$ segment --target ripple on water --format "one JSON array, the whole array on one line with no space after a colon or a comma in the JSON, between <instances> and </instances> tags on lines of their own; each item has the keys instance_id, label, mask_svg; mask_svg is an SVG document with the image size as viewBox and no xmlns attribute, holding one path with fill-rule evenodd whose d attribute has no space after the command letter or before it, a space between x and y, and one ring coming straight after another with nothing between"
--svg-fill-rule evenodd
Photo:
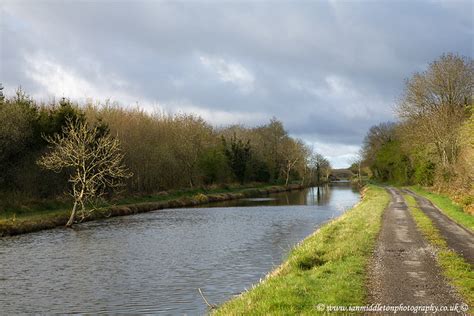
<instances>
[{"instance_id":1,"label":"ripple on water","mask_svg":"<svg viewBox=\"0 0 474 316\"><path fill-rule=\"evenodd\" d=\"M291 247L312 232L316 226L341 213L358 201L360 195L349 188L335 187L318 191L310 190L276 194L264 199L237 201L224 205L216 204L209 207L165 210L81 224L74 230L56 229L0 239L0 305L4 314L31 313L153 313L160 312L201 314L208 309L196 289L201 288L211 303L218 304L249 287L280 263Z\"/></svg>"}]
</instances>

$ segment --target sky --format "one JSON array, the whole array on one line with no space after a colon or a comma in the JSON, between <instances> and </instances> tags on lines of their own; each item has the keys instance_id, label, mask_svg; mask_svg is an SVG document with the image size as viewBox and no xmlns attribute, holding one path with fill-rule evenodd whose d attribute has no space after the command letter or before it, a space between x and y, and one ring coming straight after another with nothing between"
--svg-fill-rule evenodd
<instances>
[{"instance_id":1,"label":"sky","mask_svg":"<svg viewBox=\"0 0 474 316\"><path fill-rule=\"evenodd\" d=\"M395 120L394 107L403 90L404 80L417 71L423 71L431 61L448 52L473 57L474 1L388 1L192 1L62 0L0 0L0 80L9 96L20 86L29 94L39 100L65 97L82 102L111 100L126 106L139 106L149 111L163 111L167 113L191 112L199 115L217 127L233 124L252 126L266 124L273 116L282 121L291 135L299 138L327 157L335 168L346 167L355 159L367 130L376 123Z\"/></svg>"}]
</instances>

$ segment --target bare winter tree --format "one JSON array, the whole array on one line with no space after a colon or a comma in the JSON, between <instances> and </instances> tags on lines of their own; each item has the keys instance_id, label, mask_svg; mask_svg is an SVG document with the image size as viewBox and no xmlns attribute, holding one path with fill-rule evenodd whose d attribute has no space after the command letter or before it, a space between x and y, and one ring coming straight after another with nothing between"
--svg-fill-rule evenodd
<instances>
[{"instance_id":1,"label":"bare winter tree","mask_svg":"<svg viewBox=\"0 0 474 316\"><path fill-rule=\"evenodd\" d=\"M318 153L314 152L313 152L311 157L310 160L310 165L311 167L314 171L313 172L316 177L316 183L318 186L322 184L321 177L323 176L327 179L325 179L327 182L332 169L330 163L325 157Z\"/></svg>"},{"instance_id":2,"label":"bare winter tree","mask_svg":"<svg viewBox=\"0 0 474 316\"><path fill-rule=\"evenodd\" d=\"M294 169L298 162L304 161L306 159L305 155L305 151L303 150L304 146L303 142L300 140L295 140L291 138L287 137L283 142L283 149L282 151L285 158L285 162L282 167L282 173L285 179L285 185L289 185L290 173Z\"/></svg>"},{"instance_id":3,"label":"bare winter tree","mask_svg":"<svg viewBox=\"0 0 474 316\"><path fill-rule=\"evenodd\" d=\"M438 161L445 170L456 162L460 146L459 129L462 123L468 117L468 107L472 102L474 83L474 61L470 58L466 58L453 54L447 54L441 56L438 60L434 61L425 72L416 74L406 82L405 92L397 108L399 116L404 120L406 132L412 136L410 142L432 145L437 155Z\"/></svg>"},{"instance_id":4,"label":"bare winter tree","mask_svg":"<svg viewBox=\"0 0 474 316\"><path fill-rule=\"evenodd\" d=\"M79 205L81 209L81 219L84 219L86 215L85 203L90 200L102 196L107 188L115 188L122 185L122 180L132 175L127 170L123 163L123 155L120 150L120 144L118 139L112 137L106 132L98 126L93 127L89 127L87 123L79 119L68 121L62 132L51 137L45 137L49 144L51 151L42 156L37 162L41 167L58 172L64 169L72 170L69 179L71 186L71 195L74 199L74 203L71 214L66 226L71 227L76 219L76 213Z\"/></svg>"}]
</instances>

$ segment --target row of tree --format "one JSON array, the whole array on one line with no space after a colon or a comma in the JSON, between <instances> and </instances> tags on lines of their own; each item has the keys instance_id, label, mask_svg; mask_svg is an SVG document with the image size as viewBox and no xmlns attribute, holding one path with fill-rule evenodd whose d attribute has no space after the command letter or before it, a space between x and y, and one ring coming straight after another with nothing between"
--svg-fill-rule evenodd
<instances>
[{"instance_id":1,"label":"row of tree","mask_svg":"<svg viewBox=\"0 0 474 316\"><path fill-rule=\"evenodd\" d=\"M472 59L454 54L446 54L430 64L426 71L414 74L406 83L403 93L396 107L399 121L395 123L382 123L370 128L365 139L362 154L362 165L369 169L373 177L382 181L389 181L401 184L418 184L437 187L443 190L460 193L466 196L473 196L474 170L474 124L473 109L474 63Z\"/></svg>"},{"instance_id":2,"label":"row of tree","mask_svg":"<svg viewBox=\"0 0 474 316\"><path fill-rule=\"evenodd\" d=\"M250 128L238 125L221 128L215 128L197 116L189 114L169 115L161 113L149 113L139 108L130 108L108 103L97 105L90 104L78 105L66 99L39 104L19 89L14 96L0 98L0 119L3 123L0 127L0 192L3 196L2 200L48 199L62 195L67 190L71 170L66 166L55 173L42 169L36 162L50 150L47 142L63 134L68 122L84 123L99 136L109 135L119 141L124 164L132 176L125 180L125 194L150 193L166 190L225 184L236 182L243 184L253 182L287 184L297 181L305 184L325 182L329 174L330 164L323 156L314 152L300 140L290 137L280 121L273 119L267 124Z\"/></svg>"}]
</instances>

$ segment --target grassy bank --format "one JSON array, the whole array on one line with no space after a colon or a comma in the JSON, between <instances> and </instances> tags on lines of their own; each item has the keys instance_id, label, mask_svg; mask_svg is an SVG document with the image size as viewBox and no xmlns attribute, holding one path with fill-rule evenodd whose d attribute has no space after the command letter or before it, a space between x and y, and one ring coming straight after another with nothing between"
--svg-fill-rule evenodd
<instances>
[{"instance_id":1,"label":"grassy bank","mask_svg":"<svg viewBox=\"0 0 474 316\"><path fill-rule=\"evenodd\" d=\"M416 201L412 196L404 195L412 215L419 229L428 241L436 250L436 258L444 274L449 281L458 291L463 297L465 301L471 308L471 312L474 312L474 273L470 264L454 251L448 248L446 241L444 240L439 232L427 215L422 212L419 208Z\"/></svg>"},{"instance_id":2,"label":"grassy bank","mask_svg":"<svg viewBox=\"0 0 474 316\"><path fill-rule=\"evenodd\" d=\"M390 199L388 193L382 188L370 185L364 190L362 201L352 209L337 219L325 225L318 230L293 249L286 261L265 280L240 296L224 304L216 311L216 315L239 315L243 314L266 315L281 315L285 314L312 315L318 312L317 304L334 305L363 305L367 294L366 285L366 268L375 245L376 237L381 225L381 216Z\"/></svg>"},{"instance_id":3,"label":"grassy bank","mask_svg":"<svg viewBox=\"0 0 474 316\"><path fill-rule=\"evenodd\" d=\"M207 191L202 189L179 191L163 194L138 197L130 197L117 201L112 205L102 205L97 209L86 217L83 221L88 221L110 217L128 215L168 208L174 208L185 207L208 203L242 198L259 196L296 189L300 189L301 185L279 186L262 186L261 187L216 189ZM6 236L15 235L47 229L65 225L70 215L70 209L61 207L44 210L39 208L23 210L17 212L11 211L1 213L0 222L0 236Z\"/></svg>"},{"instance_id":4,"label":"grassy bank","mask_svg":"<svg viewBox=\"0 0 474 316\"><path fill-rule=\"evenodd\" d=\"M445 214L449 217L454 221L463 226L474 232L474 216L463 211L462 207L456 204L447 196L427 191L418 186L412 186L408 188L418 194L428 199L435 205Z\"/></svg>"}]
</instances>

